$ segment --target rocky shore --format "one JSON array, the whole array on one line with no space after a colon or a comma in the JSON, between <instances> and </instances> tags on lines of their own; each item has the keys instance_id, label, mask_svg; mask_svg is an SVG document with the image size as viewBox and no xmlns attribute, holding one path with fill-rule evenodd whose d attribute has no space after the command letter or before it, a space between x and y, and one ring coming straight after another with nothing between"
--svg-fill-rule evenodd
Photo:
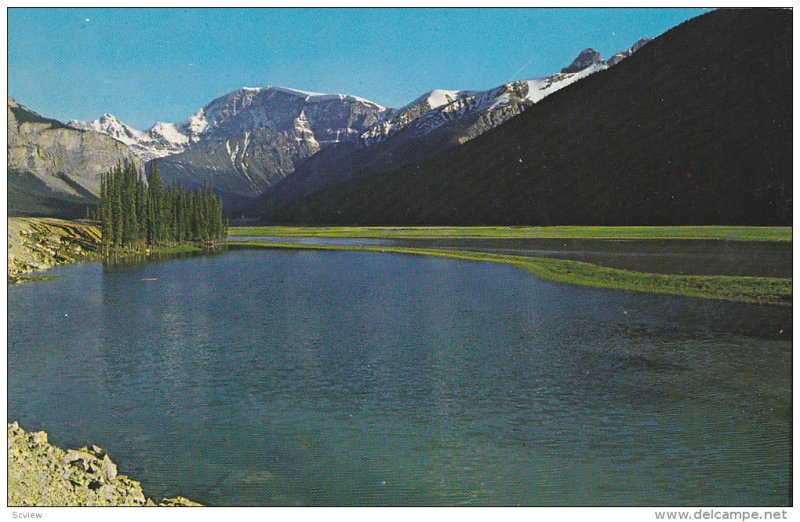
<instances>
[{"instance_id":1,"label":"rocky shore","mask_svg":"<svg viewBox=\"0 0 800 522\"><path fill-rule=\"evenodd\" d=\"M166 498L157 504L145 495L139 483L119 473L116 465L102 449L96 446L84 447L77 450L65 450L49 444L47 434L43 432L26 432L15 422L8 425L8 506L201 506L183 497Z\"/></svg>"},{"instance_id":2,"label":"rocky shore","mask_svg":"<svg viewBox=\"0 0 800 522\"><path fill-rule=\"evenodd\" d=\"M101 248L101 232L98 225L85 222L68 221L54 218L12 218L8 218L8 250L7 255L8 263L7 276L9 285L34 279L30 273L55 266L99 257Z\"/></svg>"}]
</instances>

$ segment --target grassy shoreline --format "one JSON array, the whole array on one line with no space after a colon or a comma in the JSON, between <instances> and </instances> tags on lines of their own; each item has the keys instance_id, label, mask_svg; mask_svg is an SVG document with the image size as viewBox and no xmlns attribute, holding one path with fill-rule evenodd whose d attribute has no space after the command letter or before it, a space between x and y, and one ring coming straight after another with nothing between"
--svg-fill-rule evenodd
<instances>
[{"instance_id":1,"label":"grassy shoreline","mask_svg":"<svg viewBox=\"0 0 800 522\"><path fill-rule=\"evenodd\" d=\"M714 226L583 226L521 227L508 226L454 227L310 227L288 226L258 226L254 227L230 227L229 234L234 236L249 237L265 236L272 237L298 237L420 239L455 238L516 239L602 239L625 240L711 240L792 242L792 227Z\"/></svg>"},{"instance_id":2,"label":"grassy shoreline","mask_svg":"<svg viewBox=\"0 0 800 522\"><path fill-rule=\"evenodd\" d=\"M792 280L786 278L732 276L695 276L671 275L637 272L606 267L584 262L570 260L468 251L382 246L324 245L253 241L228 241L228 247L306 250L355 251L419 255L465 260L506 264L525 270L546 281L589 287L695 297L739 302L788 306L792 305Z\"/></svg>"}]
</instances>

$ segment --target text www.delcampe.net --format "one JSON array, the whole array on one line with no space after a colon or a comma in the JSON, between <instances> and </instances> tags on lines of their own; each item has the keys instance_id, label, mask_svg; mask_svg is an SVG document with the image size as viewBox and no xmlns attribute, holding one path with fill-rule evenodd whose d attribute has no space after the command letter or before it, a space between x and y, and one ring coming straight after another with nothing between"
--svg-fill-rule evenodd
<instances>
[{"instance_id":1,"label":"text www.delcampe.net","mask_svg":"<svg viewBox=\"0 0 800 522\"><path fill-rule=\"evenodd\" d=\"M743 521L750 520L787 520L787 510L764 510L760 511L752 510L737 510L697 509L695 510L672 510L668 511L664 510L656 511L654 516L658 520L739 520Z\"/></svg>"}]
</instances>

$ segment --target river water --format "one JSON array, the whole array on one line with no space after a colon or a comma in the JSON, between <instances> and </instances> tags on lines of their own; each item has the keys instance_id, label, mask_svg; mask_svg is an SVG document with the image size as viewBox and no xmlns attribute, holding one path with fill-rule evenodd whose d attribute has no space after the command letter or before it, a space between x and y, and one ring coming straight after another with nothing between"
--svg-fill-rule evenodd
<instances>
[{"instance_id":1,"label":"river water","mask_svg":"<svg viewBox=\"0 0 800 522\"><path fill-rule=\"evenodd\" d=\"M381 253L258 250L113 267L89 262L48 271L61 279L8 287L8 420L18 420L25 430L47 429L52 443L68 448L97 443L154 498L179 494L210 505L784 505L791 504L791 309L592 289L543 282L512 266Z\"/></svg>"}]
</instances>

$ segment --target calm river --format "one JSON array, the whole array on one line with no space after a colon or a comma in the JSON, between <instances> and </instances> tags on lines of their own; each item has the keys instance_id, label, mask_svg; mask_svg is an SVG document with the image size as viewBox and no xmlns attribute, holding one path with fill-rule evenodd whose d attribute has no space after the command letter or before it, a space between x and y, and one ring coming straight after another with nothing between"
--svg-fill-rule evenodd
<instances>
[{"instance_id":1,"label":"calm river","mask_svg":"<svg viewBox=\"0 0 800 522\"><path fill-rule=\"evenodd\" d=\"M352 252L237 250L218 255L118 267L89 262L48 271L62 279L8 287L8 417L27 430L46 429L53 444L68 448L97 443L154 498L179 494L210 505L783 505L791 503L791 309L582 288L543 282L523 271L502 265L401 255Z\"/></svg>"}]
</instances>

